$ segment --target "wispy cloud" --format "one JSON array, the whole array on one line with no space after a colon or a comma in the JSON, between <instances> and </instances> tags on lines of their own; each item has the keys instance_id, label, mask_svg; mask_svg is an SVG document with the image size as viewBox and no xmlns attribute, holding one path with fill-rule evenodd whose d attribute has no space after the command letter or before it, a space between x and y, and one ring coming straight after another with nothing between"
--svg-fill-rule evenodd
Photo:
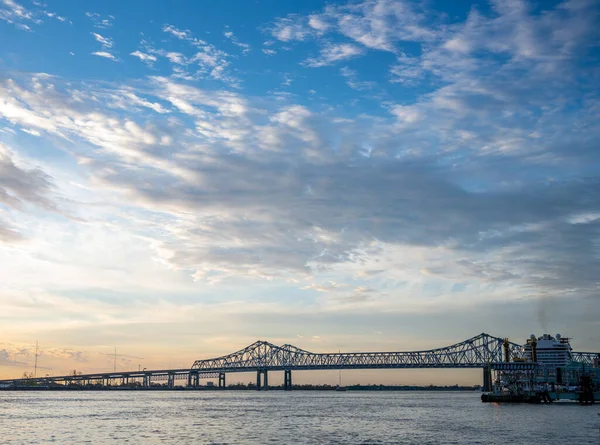
<instances>
[{"instance_id":1,"label":"wispy cloud","mask_svg":"<svg viewBox=\"0 0 600 445\"><path fill-rule=\"evenodd\" d=\"M246 54L250 51L250 46L249 44L240 42L237 38L232 31L226 30L223 34L226 38L230 40L233 44L241 48L243 53Z\"/></svg>"},{"instance_id":2,"label":"wispy cloud","mask_svg":"<svg viewBox=\"0 0 600 445\"><path fill-rule=\"evenodd\" d=\"M269 30L272 36L277 39L284 42L297 41L302 41L313 35L313 29L307 26L307 21L304 17L297 15L292 15L285 18L278 19Z\"/></svg>"},{"instance_id":3,"label":"wispy cloud","mask_svg":"<svg viewBox=\"0 0 600 445\"><path fill-rule=\"evenodd\" d=\"M13 0L3 0L0 3L0 19L7 21L8 23L12 23L25 30L30 30L31 28L25 22L41 23L40 21L35 19L32 12Z\"/></svg>"},{"instance_id":4,"label":"wispy cloud","mask_svg":"<svg viewBox=\"0 0 600 445\"><path fill-rule=\"evenodd\" d=\"M113 42L111 38L104 37L101 35L97 33L91 33L92 35L96 40L96 41L102 45L103 49L108 49L112 48L113 44Z\"/></svg>"},{"instance_id":5,"label":"wispy cloud","mask_svg":"<svg viewBox=\"0 0 600 445\"><path fill-rule=\"evenodd\" d=\"M157 57L151 54L147 54L137 50L137 51L130 53L130 55L135 57L146 63L151 66L152 66L153 63L157 61Z\"/></svg>"},{"instance_id":6,"label":"wispy cloud","mask_svg":"<svg viewBox=\"0 0 600 445\"><path fill-rule=\"evenodd\" d=\"M419 42L432 40L436 38L437 32L426 24L426 13L416 10L418 4L405 0L367 0L361 2L327 6L323 11L305 16L293 15L278 19L269 30L273 37L284 42L304 40L310 36L317 37L336 32L368 48L385 51L396 52L398 43L405 41Z\"/></svg>"},{"instance_id":7,"label":"wispy cloud","mask_svg":"<svg viewBox=\"0 0 600 445\"><path fill-rule=\"evenodd\" d=\"M42 7L34 2L34 8L27 8L23 6L18 2L14 0L0 0L0 19L12 24L21 29L27 31L32 31L31 25L41 25L43 22L42 17L45 17L57 20L61 22L68 22L68 19L55 13L42 8Z\"/></svg>"},{"instance_id":8,"label":"wispy cloud","mask_svg":"<svg viewBox=\"0 0 600 445\"><path fill-rule=\"evenodd\" d=\"M163 25L163 31L170 34L175 37L181 40L193 41L196 42L200 40L198 40L193 38L190 30L181 30L172 25Z\"/></svg>"},{"instance_id":9,"label":"wispy cloud","mask_svg":"<svg viewBox=\"0 0 600 445\"><path fill-rule=\"evenodd\" d=\"M12 359L9 353L6 349L2 349L1 351L0 349L0 366L22 366L26 364L27 363L22 362Z\"/></svg>"},{"instance_id":10,"label":"wispy cloud","mask_svg":"<svg viewBox=\"0 0 600 445\"><path fill-rule=\"evenodd\" d=\"M197 38L188 30L181 30L171 25L164 25L163 31L181 40L189 42L195 50L194 54L186 55L179 53L160 49L158 50L153 49L149 51L153 54L166 58L176 65L173 69L175 76L181 78L189 80L197 79L207 77L222 81L234 86L238 85L239 81L228 72L230 55L211 44L203 40Z\"/></svg>"},{"instance_id":11,"label":"wispy cloud","mask_svg":"<svg viewBox=\"0 0 600 445\"><path fill-rule=\"evenodd\" d=\"M364 52L360 47L350 44L328 44L322 48L318 57L314 58L310 58L305 61L305 65L312 67L321 67L331 65L343 60L354 58L363 54Z\"/></svg>"},{"instance_id":12,"label":"wispy cloud","mask_svg":"<svg viewBox=\"0 0 600 445\"><path fill-rule=\"evenodd\" d=\"M94 12L86 12L85 15L92 21L93 25L97 28L104 29L112 27L112 21L114 20L114 16L111 15L103 17L99 14Z\"/></svg>"},{"instance_id":13,"label":"wispy cloud","mask_svg":"<svg viewBox=\"0 0 600 445\"><path fill-rule=\"evenodd\" d=\"M112 54L106 51L95 51L97 52L92 52L91 54L96 56L106 58L113 61L118 61L118 59Z\"/></svg>"},{"instance_id":14,"label":"wispy cloud","mask_svg":"<svg viewBox=\"0 0 600 445\"><path fill-rule=\"evenodd\" d=\"M346 82L349 87L358 91L367 90L373 89L375 86L375 82L369 81L362 81L358 80L358 75L356 71L351 69L348 67L343 67L340 71L341 75L347 79Z\"/></svg>"}]
</instances>

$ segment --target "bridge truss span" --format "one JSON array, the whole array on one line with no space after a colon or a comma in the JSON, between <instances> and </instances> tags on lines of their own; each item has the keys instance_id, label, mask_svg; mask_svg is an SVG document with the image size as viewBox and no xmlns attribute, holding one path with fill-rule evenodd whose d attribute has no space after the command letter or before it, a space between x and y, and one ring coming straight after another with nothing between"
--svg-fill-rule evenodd
<instances>
[{"instance_id":1,"label":"bridge truss span","mask_svg":"<svg viewBox=\"0 0 600 445\"><path fill-rule=\"evenodd\" d=\"M446 347L422 351L396 352L315 353L300 349L292 345L279 346L263 341L258 341L239 351L222 357L195 361L191 369L200 371L237 372L266 369L273 370L355 369L418 368L482 368L490 363L503 361L503 339L483 333L467 340ZM509 343L511 358L521 357L522 352L520 344Z\"/></svg>"}]
</instances>

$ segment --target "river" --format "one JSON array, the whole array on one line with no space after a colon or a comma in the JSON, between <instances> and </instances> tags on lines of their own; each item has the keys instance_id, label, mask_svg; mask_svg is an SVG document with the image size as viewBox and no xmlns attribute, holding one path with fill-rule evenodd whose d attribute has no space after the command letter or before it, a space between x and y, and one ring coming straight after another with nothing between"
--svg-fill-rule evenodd
<instances>
[{"instance_id":1,"label":"river","mask_svg":"<svg viewBox=\"0 0 600 445\"><path fill-rule=\"evenodd\" d=\"M266 392L244 391L81 391L77 392L0 392L0 443L7 444L159 444L417 444L553 445L576 444L599 444L600 410L597 405L585 407L574 405L498 405L480 403L479 393L435 392L360 392L274 391Z\"/></svg>"}]
</instances>

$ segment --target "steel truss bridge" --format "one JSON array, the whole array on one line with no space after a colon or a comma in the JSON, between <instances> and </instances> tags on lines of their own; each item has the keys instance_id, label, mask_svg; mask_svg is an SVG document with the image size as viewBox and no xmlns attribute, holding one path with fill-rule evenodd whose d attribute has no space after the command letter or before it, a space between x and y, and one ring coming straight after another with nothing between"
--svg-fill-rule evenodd
<instances>
[{"instance_id":1,"label":"steel truss bridge","mask_svg":"<svg viewBox=\"0 0 600 445\"><path fill-rule=\"evenodd\" d=\"M24 379L0 380L0 386L16 386L26 384L49 385L96 385L109 386L116 383L122 385L135 384L150 388L157 382L165 381L170 389L175 387L176 380L187 380L187 387L198 387L200 379L209 379L218 378L220 387L225 387L225 373L246 372L257 372L256 389L268 389L268 371L284 371L284 388L288 390L292 389L292 371L311 370L430 368L477 368L484 369L484 384L490 369L532 370L537 366L535 363L514 361L522 358L522 346L508 341L509 363L503 352L504 339L483 333L472 338L446 347L428 350L405 352L312 353L289 344L280 346L264 341L258 341L232 354L210 359L198 360L188 369L130 371L47 377ZM580 352L572 352L573 360L590 366L600 357L600 353Z\"/></svg>"}]
</instances>

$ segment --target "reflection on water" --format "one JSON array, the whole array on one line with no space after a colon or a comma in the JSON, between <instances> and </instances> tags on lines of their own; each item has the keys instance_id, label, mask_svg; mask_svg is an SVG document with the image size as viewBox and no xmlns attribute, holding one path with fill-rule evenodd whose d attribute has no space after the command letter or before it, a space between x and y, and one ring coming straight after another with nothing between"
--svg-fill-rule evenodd
<instances>
[{"instance_id":1,"label":"reflection on water","mask_svg":"<svg viewBox=\"0 0 600 445\"><path fill-rule=\"evenodd\" d=\"M415 444L512 444L529 445L598 444L598 428L600 421L597 407L545 405L498 405L481 403L478 393L389 392L260 392L247 391L199 392L0 392L0 444L38 444L43 443L74 444L90 443L95 444L121 443L140 444Z\"/></svg>"}]
</instances>

